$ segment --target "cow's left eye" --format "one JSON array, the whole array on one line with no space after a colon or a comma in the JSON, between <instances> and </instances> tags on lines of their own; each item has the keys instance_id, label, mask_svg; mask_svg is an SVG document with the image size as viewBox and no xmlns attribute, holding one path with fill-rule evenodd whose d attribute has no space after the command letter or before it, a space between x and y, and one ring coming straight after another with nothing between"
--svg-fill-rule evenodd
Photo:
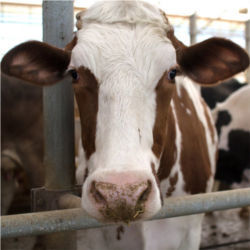
<instances>
[{"instance_id":1,"label":"cow's left eye","mask_svg":"<svg viewBox=\"0 0 250 250\"><path fill-rule=\"evenodd\" d=\"M73 79L73 81L77 81L79 77L78 74L78 72L76 70L72 69L68 71L70 72L69 73Z\"/></svg>"},{"instance_id":2,"label":"cow's left eye","mask_svg":"<svg viewBox=\"0 0 250 250\"><path fill-rule=\"evenodd\" d=\"M176 76L177 72L177 70L175 69L173 69L169 71L168 74L168 79L173 82Z\"/></svg>"}]
</instances>

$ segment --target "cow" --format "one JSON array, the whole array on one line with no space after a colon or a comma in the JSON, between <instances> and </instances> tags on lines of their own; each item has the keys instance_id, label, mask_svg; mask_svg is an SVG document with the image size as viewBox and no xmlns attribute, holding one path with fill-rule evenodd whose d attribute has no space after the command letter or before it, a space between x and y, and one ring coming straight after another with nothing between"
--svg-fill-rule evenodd
<instances>
[{"instance_id":1,"label":"cow","mask_svg":"<svg viewBox=\"0 0 250 250\"><path fill-rule=\"evenodd\" d=\"M8 76L1 74L1 132L1 208L1 215L7 214L30 212L30 189L40 187L44 185L44 174L45 170L43 166L43 146L44 142L43 129L42 94L42 89L38 87ZM78 149L80 134L79 118L77 116L77 111L76 109L75 126L75 140L76 144L75 148ZM76 150L76 156L79 154Z\"/></svg>"},{"instance_id":2,"label":"cow","mask_svg":"<svg viewBox=\"0 0 250 250\"><path fill-rule=\"evenodd\" d=\"M164 198L169 197L209 192L213 184L217 146L217 138L210 112L201 98L195 83L212 85L246 69L249 64L249 58L246 52L231 41L221 38L212 38L189 47L186 46L175 37L173 29L164 12L147 3L139 1L103 1L96 4L78 15L78 30L74 39L64 50L39 41L30 41L19 45L8 52L2 60L1 67L3 72L41 86L54 84L68 75L72 75L72 83L80 114L84 159L82 165L82 177L77 179L82 182L82 208L91 216L102 222L116 223L110 228L86 230L87 238L84 242L86 249L199 249L201 225L203 215L196 215L157 221L144 221L157 213L163 205ZM125 225L133 221L140 221L128 227L115 225Z\"/></svg>"},{"instance_id":3,"label":"cow","mask_svg":"<svg viewBox=\"0 0 250 250\"><path fill-rule=\"evenodd\" d=\"M219 150L215 178L217 181L215 187L215 191L218 187L221 190L230 189L230 187L233 183L238 186L243 180L248 178L243 171L249 168L249 136L248 134L250 127L248 120L248 113L247 107L248 103L247 98L249 96L249 92L245 87L249 84L240 82L234 78L213 87L201 87L201 95L212 110L214 121L216 125L217 132L219 135ZM240 141L242 147L238 147ZM223 130L223 134L221 136L221 130ZM245 90L240 91L241 87ZM236 122L237 124L237 130L235 127Z\"/></svg>"},{"instance_id":4,"label":"cow","mask_svg":"<svg viewBox=\"0 0 250 250\"><path fill-rule=\"evenodd\" d=\"M207 105L212 109L214 109L217 103L225 101L229 96L242 87L246 86L248 84L239 82L236 78L233 78L231 79L221 83L218 85L211 87L202 86L201 89L201 94L204 99L205 100Z\"/></svg>"},{"instance_id":5,"label":"cow","mask_svg":"<svg viewBox=\"0 0 250 250\"><path fill-rule=\"evenodd\" d=\"M225 101L216 105L215 109L212 110L212 114L214 118L219 138L219 155L217 164L216 179L224 182L228 185L231 185L236 182L242 182L244 175L244 170L250 169L250 119L249 121L250 113L249 109L250 99L250 85L241 88L228 97Z\"/></svg>"},{"instance_id":6,"label":"cow","mask_svg":"<svg viewBox=\"0 0 250 250\"><path fill-rule=\"evenodd\" d=\"M30 188L41 187L44 183L43 152L43 126L42 103L42 89L11 77L2 74L1 77L1 161L1 214L12 213L30 212Z\"/></svg>"}]
</instances>

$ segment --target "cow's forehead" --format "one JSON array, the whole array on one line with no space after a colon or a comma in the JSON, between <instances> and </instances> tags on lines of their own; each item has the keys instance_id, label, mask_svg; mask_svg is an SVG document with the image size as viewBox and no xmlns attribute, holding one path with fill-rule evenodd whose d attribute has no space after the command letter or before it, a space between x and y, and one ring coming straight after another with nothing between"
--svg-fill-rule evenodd
<instances>
[{"instance_id":1,"label":"cow's forehead","mask_svg":"<svg viewBox=\"0 0 250 250\"><path fill-rule=\"evenodd\" d=\"M175 50L166 35L169 25L164 18L159 10L152 7L145 8L140 1L140 7L137 2L132 2L127 6L129 15L125 15L123 10L119 18L118 13L114 14L113 23L110 15L105 17L106 11L109 7L109 13L113 12L117 2L108 3L101 14L98 16L98 5L96 11L92 9L85 12L80 18L83 23L82 27L77 33L77 43L72 52L71 62L69 67L76 68L83 66L91 70L100 83L107 78L113 78L118 77L124 73L133 75L141 79L137 79L144 84L148 84L157 83L165 71L169 70L171 67L175 66L176 62ZM123 5L127 2L118 2ZM103 14L103 19L100 15Z\"/></svg>"}]
</instances>

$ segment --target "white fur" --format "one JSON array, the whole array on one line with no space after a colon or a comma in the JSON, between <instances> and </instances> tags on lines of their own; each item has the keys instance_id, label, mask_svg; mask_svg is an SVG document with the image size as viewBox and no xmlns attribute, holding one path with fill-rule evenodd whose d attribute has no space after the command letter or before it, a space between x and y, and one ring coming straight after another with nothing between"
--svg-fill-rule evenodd
<instances>
[{"instance_id":1,"label":"white fur","mask_svg":"<svg viewBox=\"0 0 250 250\"><path fill-rule=\"evenodd\" d=\"M153 249L158 250L192 250L199 249L201 234L201 226L203 215L199 214L200 215L195 215L179 217L166 219L162 220L152 221L147 221L142 224L142 228L144 240L144 250L149 250Z\"/></svg>"}]
</instances>

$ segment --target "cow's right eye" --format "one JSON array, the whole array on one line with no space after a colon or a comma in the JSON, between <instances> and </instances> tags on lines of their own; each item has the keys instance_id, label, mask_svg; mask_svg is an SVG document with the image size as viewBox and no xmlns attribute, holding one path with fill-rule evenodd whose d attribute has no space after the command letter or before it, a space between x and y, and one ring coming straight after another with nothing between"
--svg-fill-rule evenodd
<instances>
[{"instance_id":1,"label":"cow's right eye","mask_svg":"<svg viewBox=\"0 0 250 250\"><path fill-rule=\"evenodd\" d=\"M74 82L78 80L79 79L78 72L76 70L72 69L68 71L70 72L69 73L73 79Z\"/></svg>"},{"instance_id":2,"label":"cow's right eye","mask_svg":"<svg viewBox=\"0 0 250 250\"><path fill-rule=\"evenodd\" d=\"M168 74L168 78L170 81L174 81L177 74L177 70L175 69L173 69L169 71Z\"/></svg>"}]
</instances>

